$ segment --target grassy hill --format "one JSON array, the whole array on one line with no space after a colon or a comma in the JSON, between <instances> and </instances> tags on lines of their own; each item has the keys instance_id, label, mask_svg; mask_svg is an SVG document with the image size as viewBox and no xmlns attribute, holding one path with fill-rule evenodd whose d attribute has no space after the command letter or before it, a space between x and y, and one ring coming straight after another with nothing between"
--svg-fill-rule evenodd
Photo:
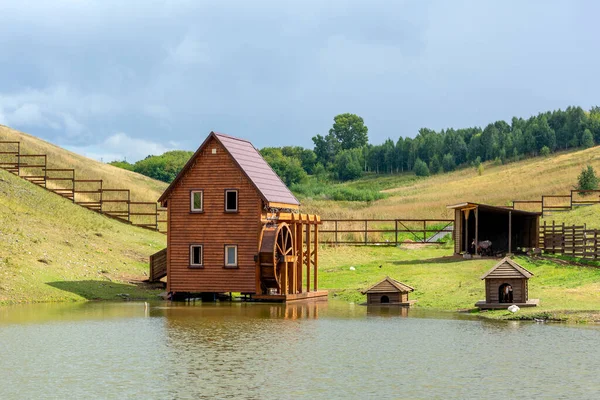
<instances>
[{"instance_id":1,"label":"grassy hill","mask_svg":"<svg viewBox=\"0 0 600 400\"><path fill-rule=\"evenodd\" d=\"M600 146L584 150L558 153L546 158L539 157L505 165L484 164L484 173L480 176L474 168L466 169L425 178L415 177L413 173L388 176L368 176L339 186L353 188L372 188L383 191L388 196L384 199L368 203L362 202L342 202L305 197L301 199L305 211L317 213L328 218L448 218L452 216L446 205L469 201L497 205L508 205L511 200L540 200L542 194L567 195L576 183L578 174L585 165L590 164L600 173ZM559 218L569 218L564 213Z\"/></svg>"},{"instance_id":2,"label":"grassy hill","mask_svg":"<svg viewBox=\"0 0 600 400\"><path fill-rule=\"evenodd\" d=\"M88 299L119 299L118 294L127 293L132 298L142 298L155 297L159 289L139 283L148 271L148 256L166 246L166 235L124 224L78 206L69 201L21 179L0 169L0 304L52 301L74 301ZM62 151L40 141L31 140L42 150L64 156L62 162L67 162L67 157L72 157L73 163L90 163L88 159ZM111 177L128 176L127 171L119 171ZM142 184L138 183L139 192L143 196ZM96 173L89 165L87 171Z\"/></svg>"},{"instance_id":3,"label":"grassy hill","mask_svg":"<svg viewBox=\"0 0 600 400\"><path fill-rule=\"evenodd\" d=\"M104 179L104 188L117 188L130 189L132 201L156 201L166 188L167 184L142 175L87 158L59 147L40 139L22 132L0 125L0 141L20 141L22 154L47 154L48 166L52 168L75 168L77 179Z\"/></svg>"}]
</instances>

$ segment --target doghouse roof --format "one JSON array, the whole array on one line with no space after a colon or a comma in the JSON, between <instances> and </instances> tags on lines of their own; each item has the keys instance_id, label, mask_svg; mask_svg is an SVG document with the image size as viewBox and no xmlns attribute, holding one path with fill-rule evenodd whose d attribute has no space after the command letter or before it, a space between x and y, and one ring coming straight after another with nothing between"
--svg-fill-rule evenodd
<instances>
[{"instance_id":1,"label":"doghouse roof","mask_svg":"<svg viewBox=\"0 0 600 400\"><path fill-rule=\"evenodd\" d=\"M393 279L388 276L381 281L374 285L368 289L362 292L362 294L375 293L382 293L397 292L406 293L414 291L414 288Z\"/></svg>"},{"instance_id":2,"label":"doghouse roof","mask_svg":"<svg viewBox=\"0 0 600 400\"><path fill-rule=\"evenodd\" d=\"M452 209L467 210L478 208L481 210L493 211L494 212L502 212L508 214L508 212L512 212L513 214L526 215L537 216L541 214L537 212L532 212L521 210L517 210L507 207L494 206L483 204L468 202L464 202L466 203L461 203L447 206L448 209Z\"/></svg>"},{"instance_id":3,"label":"doghouse roof","mask_svg":"<svg viewBox=\"0 0 600 400\"><path fill-rule=\"evenodd\" d=\"M481 278L482 280L488 278L498 278L502 279L507 278L525 278L527 279L533 276L533 273L532 273L509 258L507 256L497 264L484 275Z\"/></svg>"},{"instance_id":4,"label":"doghouse roof","mask_svg":"<svg viewBox=\"0 0 600 400\"><path fill-rule=\"evenodd\" d=\"M169 194L194 163L196 158L200 155L212 137L221 144L234 161L255 187L265 202L274 207L293 208L298 208L300 203L252 144L252 143L244 139L237 138L221 133L211 132L206 139L186 164L184 167L158 200L161 203L166 200Z\"/></svg>"}]
</instances>

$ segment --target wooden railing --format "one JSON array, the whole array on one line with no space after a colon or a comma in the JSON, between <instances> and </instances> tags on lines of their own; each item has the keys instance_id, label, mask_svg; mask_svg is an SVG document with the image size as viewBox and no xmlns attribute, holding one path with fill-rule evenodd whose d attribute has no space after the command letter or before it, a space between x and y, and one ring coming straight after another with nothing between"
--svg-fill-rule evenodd
<instances>
[{"instance_id":1,"label":"wooden railing","mask_svg":"<svg viewBox=\"0 0 600 400\"><path fill-rule=\"evenodd\" d=\"M544 221L544 225L540 226L540 247L546 253L566 255L579 258L597 259L600 254L598 246L600 237L600 231L596 229L587 229L585 224L581 226L560 224L555 224L553 220L552 224L548 224Z\"/></svg>"},{"instance_id":2,"label":"wooden railing","mask_svg":"<svg viewBox=\"0 0 600 400\"><path fill-rule=\"evenodd\" d=\"M49 168L47 154L21 154L22 148L21 143L17 141L0 141L0 167L32 183L42 187L75 203L90 210L98 212L120 221L144 228L166 233L166 208L159 207L157 202L143 202L131 200L131 193L129 189L115 188L104 188L102 179L77 179L75 169L63 168Z\"/></svg>"},{"instance_id":3,"label":"wooden railing","mask_svg":"<svg viewBox=\"0 0 600 400\"><path fill-rule=\"evenodd\" d=\"M454 220L440 219L322 219L323 224L320 230L321 235L319 242L324 244L335 245L396 245L406 242L426 244L445 242L452 238Z\"/></svg>"}]
</instances>

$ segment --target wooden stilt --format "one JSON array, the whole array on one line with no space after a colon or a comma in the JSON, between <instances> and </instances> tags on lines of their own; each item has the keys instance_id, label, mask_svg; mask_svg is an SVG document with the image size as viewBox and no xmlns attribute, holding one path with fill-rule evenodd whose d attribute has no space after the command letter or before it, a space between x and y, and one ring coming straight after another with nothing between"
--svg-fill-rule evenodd
<instances>
[{"instance_id":1,"label":"wooden stilt","mask_svg":"<svg viewBox=\"0 0 600 400\"><path fill-rule=\"evenodd\" d=\"M318 289L318 235L318 225L315 224L314 229L314 259L313 264L314 270L313 274L314 278L314 290L317 291Z\"/></svg>"},{"instance_id":2,"label":"wooden stilt","mask_svg":"<svg viewBox=\"0 0 600 400\"><path fill-rule=\"evenodd\" d=\"M310 292L311 283L310 279L311 259L311 225L307 223L306 228L306 258L305 256L307 270L306 268L307 278L307 285L306 283L307 289L305 291Z\"/></svg>"}]
</instances>

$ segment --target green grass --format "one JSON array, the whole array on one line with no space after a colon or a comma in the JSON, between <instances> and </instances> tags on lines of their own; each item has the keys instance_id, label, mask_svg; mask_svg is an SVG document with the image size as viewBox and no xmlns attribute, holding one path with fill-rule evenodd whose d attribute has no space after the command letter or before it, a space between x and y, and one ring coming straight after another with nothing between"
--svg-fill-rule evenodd
<instances>
[{"instance_id":1,"label":"green grass","mask_svg":"<svg viewBox=\"0 0 600 400\"><path fill-rule=\"evenodd\" d=\"M333 297L352 302L365 302L365 297L360 292L388 275L417 289L409 296L417 301L416 307L448 311L473 310L477 301L485 298L483 281L479 278L499 260L487 259L466 260L451 256L453 250L448 246L416 248L375 246L371 247L323 247L320 251L320 286L331 291ZM544 316L558 320L585 321L600 321L600 305L598 301L600 289L600 269L588 266L574 266L559 260L516 257L516 261L535 274L529 284L530 298L539 298L541 303L539 307L520 310L516 315L503 310L479 313L487 317L501 319L530 318ZM356 270L349 270L352 265Z\"/></svg>"},{"instance_id":2,"label":"green grass","mask_svg":"<svg viewBox=\"0 0 600 400\"><path fill-rule=\"evenodd\" d=\"M0 304L7 304L27 302L75 301L101 299L113 300L121 298L117 294L129 294L130 298L154 298L161 289L140 283L147 277L149 255L165 247L166 243L165 235L121 223L76 205L67 200L23 180L0 169Z\"/></svg>"}]
</instances>

